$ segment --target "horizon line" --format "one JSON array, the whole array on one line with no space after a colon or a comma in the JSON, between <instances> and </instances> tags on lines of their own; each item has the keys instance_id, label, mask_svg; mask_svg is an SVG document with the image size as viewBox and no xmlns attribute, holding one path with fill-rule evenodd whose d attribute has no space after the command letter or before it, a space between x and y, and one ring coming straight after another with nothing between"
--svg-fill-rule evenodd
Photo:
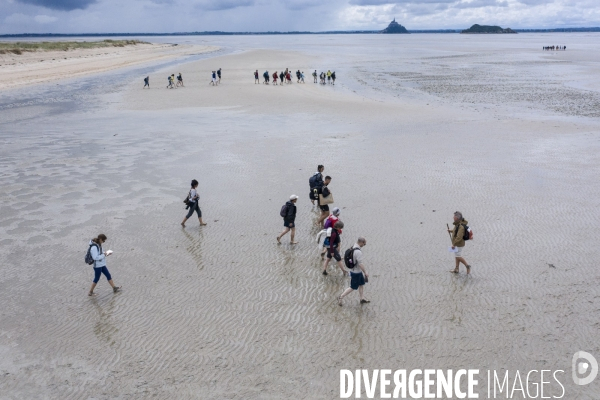
<instances>
[{"instance_id":1,"label":"horizon line","mask_svg":"<svg viewBox=\"0 0 600 400\"><path fill-rule=\"evenodd\" d=\"M124 32L94 33L30 33L0 34L0 38L5 37L74 37L78 36L85 37L110 36L191 36L212 35L216 36L225 35L276 35L295 34L299 35L304 34L381 34L382 30L357 30L304 31L218 31L166 32L168 33L152 32ZM600 27L566 27L564 28L510 28L515 31L524 33L531 32L550 33L554 32L559 33L584 32L600 32ZM439 28L437 29L406 29L410 33L459 33L467 28Z\"/></svg>"}]
</instances>

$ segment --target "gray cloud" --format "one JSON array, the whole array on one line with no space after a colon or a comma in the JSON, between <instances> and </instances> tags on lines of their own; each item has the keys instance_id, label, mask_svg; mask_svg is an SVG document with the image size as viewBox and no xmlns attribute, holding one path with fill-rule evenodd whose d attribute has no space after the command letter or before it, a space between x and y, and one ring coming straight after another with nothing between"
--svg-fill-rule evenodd
<instances>
[{"instance_id":1,"label":"gray cloud","mask_svg":"<svg viewBox=\"0 0 600 400\"><path fill-rule=\"evenodd\" d=\"M454 3L458 0L350 0L350 4L354 5L363 6L389 5L395 4L397 5L408 4L426 4L449 3Z\"/></svg>"},{"instance_id":2,"label":"gray cloud","mask_svg":"<svg viewBox=\"0 0 600 400\"><path fill-rule=\"evenodd\" d=\"M242 7L249 7L255 5L255 0L202 0L201 2L197 3L197 7L203 10L209 11L213 11L228 10L237 8Z\"/></svg>"},{"instance_id":3,"label":"gray cloud","mask_svg":"<svg viewBox=\"0 0 600 400\"><path fill-rule=\"evenodd\" d=\"M85 9L91 4L95 3L97 0L17 0L18 2L28 4L40 6L51 9L69 11L77 9Z\"/></svg>"}]
</instances>

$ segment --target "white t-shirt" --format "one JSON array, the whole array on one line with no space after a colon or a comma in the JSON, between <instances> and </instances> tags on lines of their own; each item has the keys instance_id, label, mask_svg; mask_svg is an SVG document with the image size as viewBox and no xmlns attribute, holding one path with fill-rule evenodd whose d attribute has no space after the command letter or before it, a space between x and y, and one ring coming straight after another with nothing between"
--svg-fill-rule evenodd
<instances>
[{"instance_id":1,"label":"white t-shirt","mask_svg":"<svg viewBox=\"0 0 600 400\"><path fill-rule=\"evenodd\" d=\"M199 200L199 196L196 190L197 189L191 189L190 192L190 201L197 202Z\"/></svg>"},{"instance_id":2,"label":"white t-shirt","mask_svg":"<svg viewBox=\"0 0 600 400\"><path fill-rule=\"evenodd\" d=\"M356 244L352 247L356 249L353 254L354 263L355 267L349 270L350 272L355 273L361 273L362 271L359 266L362 264L363 255L359 245L357 244Z\"/></svg>"}]
</instances>

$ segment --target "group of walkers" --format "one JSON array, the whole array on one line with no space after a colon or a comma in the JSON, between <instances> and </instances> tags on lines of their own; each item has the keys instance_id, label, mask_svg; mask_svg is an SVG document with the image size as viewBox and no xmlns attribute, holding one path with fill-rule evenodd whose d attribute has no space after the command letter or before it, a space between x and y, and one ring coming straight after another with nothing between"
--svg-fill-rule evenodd
<instances>
[{"instance_id":1,"label":"group of walkers","mask_svg":"<svg viewBox=\"0 0 600 400\"><path fill-rule=\"evenodd\" d=\"M329 187L332 179L329 175L323 176L325 167L318 164L317 171L309 179L309 200L321 210L316 224L322 228L317 235L317 241L321 248L320 255L323 260L322 274L327 276L330 262L334 259L343 276L350 277L350 286L338 296L337 301L341 307L343 298L352 292L358 290L361 304L371 303L364 295L364 286L368 281L369 275L365 268L362 251L367 242L365 238L360 235L355 243L344 252L342 257L340 250L342 246L341 236L345 225L340 219L341 211L339 207L335 207L330 211L329 205L334 203L333 194ZM115 285L107 268L106 258L113 254L111 250L103 251L102 246L107 240L106 235L100 234L95 238L90 240L85 258L85 262L89 265L93 265L94 277L88 296L93 296L95 287L103 273L116 294L122 288ZM461 212L457 211L454 215L453 228L448 227L451 244L450 250L455 256L455 268L449 271L458 275L461 262L466 268L467 276L471 271L471 266L464 258L463 251L466 241L473 239L473 234ZM276 237L277 243L281 245L281 239L290 232L290 244L294 245L298 243L295 238L296 230L297 202L299 197L293 193L280 210L280 215L283 219L284 230ZM202 218L202 214L199 204L198 181L193 178L189 191L183 201L188 211L180 225L184 228L188 219L196 212L200 226L206 225Z\"/></svg>"},{"instance_id":2,"label":"group of walkers","mask_svg":"<svg viewBox=\"0 0 600 400\"><path fill-rule=\"evenodd\" d=\"M221 83L221 81L222 71L220 67L218 70L214 71L212 71L211 76L211 80L209 84L215 86L216 86Z\"/></svg>"},{"instance_id":3,"label":"group of walkers","mask_svg":"<svg viewBox=\"0 0 600 400\"><path fill-rule=\"evenodd\" d=\"M543 50L546 51L551 51L566 50L566 46L562 46L554 45L552 46L547 46L543 47Z\"/></svg>"},{"instance_id":4,"label":"group of walkers","mask_svg":"<svg viewBox=\"0 0 600 400\"><path fill-rule=\"evenodd\" d=\"M331 72L329 69L326 73L322 71L319 75L319 83L324 85L327 84L335 84L336 76L336 75L335 71ZM315 70L312 75L313 75L313 79L314 83L317 83L317 71Z\"/></svg>"},{"instance_id":5,"label":"group of walkers","mask_svg":"<svg viewBox=\"0 0 600 400\"><path fill-rule=\"evenodd\" d=\"M168 82L167 89L171 89L179 87L184 87L183 78L180 72L175 78L175 74L168 75ZM210 84L215 86L221 83L222 71L220 67L218 70L211 72L211 77ZM144 83L143 89L150 88L149 81L151 77L147 76L143 79Z\"/></svg>"},{"instance_id":6,"label":"group of walkers","mask_svg":"<svg viewBox=\"0 0 600 400\"><path fill-rule=\"evenodd\" d=\"M265 70L262 75L263 80L263 84L269 85L272 78L273 85L283 85L284 83L289 84L293 83L290 70L286 67L285 71L280 72L276 71L271 75L268 70ZM329 71L318 74L316 69L312 74L314 83L318 83L316 78L319 78L321 84L335 84L336 76L335 72ZM303 71L297 70L295 74L298 83L305 83L305 75ZM260 84L260 75L258 70L255 70L254 75L254 84Z\"/></svg>"},{"instance_id":7,"label":"group of walkers","mask_svg":"<svg viewBox=\"0 0 600 400\"><path fill-rule=\"evenodd\" d=\"M328 186L333 178L328 176L323 177L324 165L318 165L317 170L309 179L310 192L309 197L312 203L317 205L321 212L316 223L323 228L317 236L317 240L320 244L320 238L324 237L321 254L321 258L324 258L322 275L328 275L327 271L330 261L334 259L343 276L350 276L350 287L344 290L337 299L338 304L342 306L342 299L354 290L358 290L361 304L371 302L364 295L364 286L368 279L368 275L363 262L362 249L366 244L366 238L359 237L355 244L346 250L344 254L344 263L340 254L341 244L341 237L344 224L339 218L341 211L337 206L330 213L329 204L333 204L333 195ZM296 244L295 235L295 223L297 212L296 204L299 196L293 194L280 210L280 215L283 219L284 230L276 237L277 244L281 244L281 239L290 231L290 244Z\"/></svg>"},{"instance_id":8,"label":"group of walkers","mask_svg":"<svg viewBox=\"0 0 600 400\"><path fill-rule=\"evenodd\" d=\"M167 89L172 89L176 87L184 87L182 75L183 74L179 73L176 78L174 74L168 76L168 82ZM148 84L148 88L149 86L149 77L146 77L144 81ZM175 83L175 79L177 80L177 83Z\"/></svg>"},{"instance_id":9,"label":"group of walkers","mask_svg":"<svg viewBox=\"0 0 600 400\"><path fill-rule=\"evenodd\" d=\"M281 83L281 85L285 84L292 84L292 78L291 73L287 67L285 71L281 71L279 74L276 70L271 76L267 69L262 75L263 79L263 84L269 85L272 77L273 83L274 85L278 85L278 79ZM305 77L304 72L297 70L295 74L296 75L297 83L305 83ZM259 73L257 69L254 73L255 84L260 83Z\"/></svg>"}]
</instances>

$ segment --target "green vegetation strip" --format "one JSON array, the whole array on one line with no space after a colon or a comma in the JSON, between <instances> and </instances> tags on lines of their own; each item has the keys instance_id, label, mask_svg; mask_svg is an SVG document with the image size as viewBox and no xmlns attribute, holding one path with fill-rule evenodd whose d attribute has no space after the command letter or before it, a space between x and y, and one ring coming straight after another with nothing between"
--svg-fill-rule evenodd
<instances>
[{"instance_id":1,"label":"green vegetation strip","mask_svg":"<svg viewBox=\"0 0 600 400\"><path fill-rule=\"evenodd\" d=\"M81 42L0 42L0 54L4 54L11 53L19 55L24 52L45 51L67 51L75 49L87 49L113 47L123 47L130 45L146 44L149 43L136 40L103 40L105 41Z\"/></svg>"}]
</instances>

